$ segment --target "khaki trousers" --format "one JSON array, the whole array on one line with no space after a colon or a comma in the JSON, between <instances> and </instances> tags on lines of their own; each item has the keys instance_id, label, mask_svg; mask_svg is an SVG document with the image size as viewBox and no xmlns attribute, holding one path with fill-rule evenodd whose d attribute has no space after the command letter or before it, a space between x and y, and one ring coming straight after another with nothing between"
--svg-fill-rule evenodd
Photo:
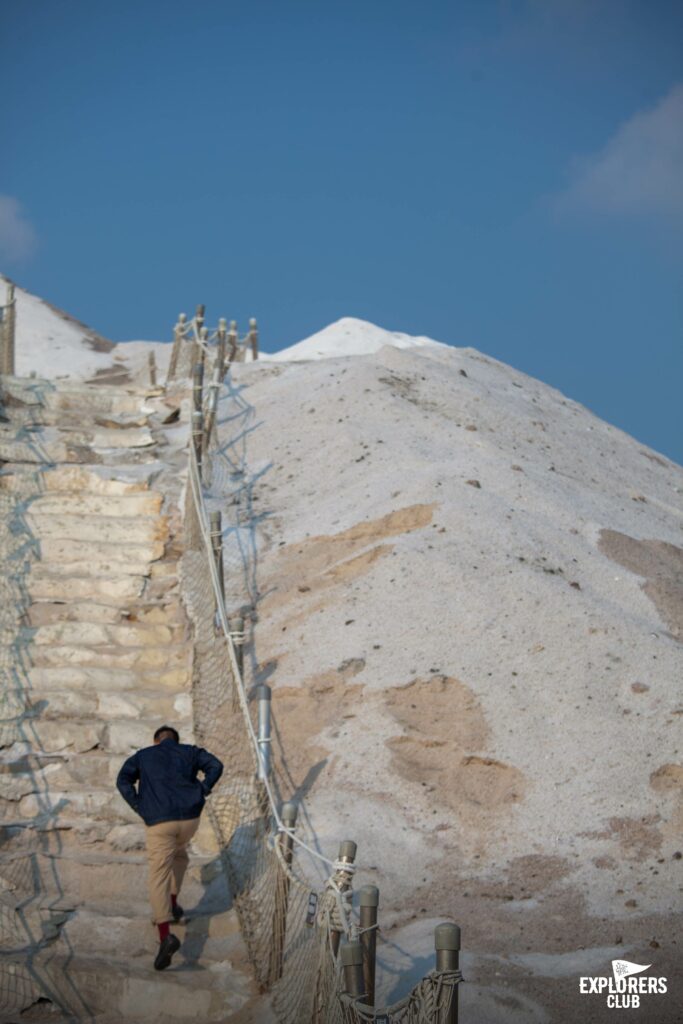
<instances>
[{"instance_id":1,"label":"khaki trousers","mask_svg":"<svg viewBox=\"0 0 683 1024\"><path fill-rule=\"evenodd\" d=\"M163 822L146 827L146 847L148 863L148 875L149 895L154 925L173 921L171 894L175 895L179 894L189 859L186 847L198 828L199 818L187 820Z\"/></svg>"}]
</instances>

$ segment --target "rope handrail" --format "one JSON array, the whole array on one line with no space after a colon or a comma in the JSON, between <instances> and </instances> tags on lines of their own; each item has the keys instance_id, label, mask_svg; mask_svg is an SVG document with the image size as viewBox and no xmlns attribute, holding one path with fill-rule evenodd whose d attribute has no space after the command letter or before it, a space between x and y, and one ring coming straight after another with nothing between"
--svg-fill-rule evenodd
<instances>
[{"instance_id":1,"label":"rope handrail","mask_svg":"<svg viewBox=\"0 0 683 1024\"><path fill-rule=\"evenodd\" d=\"M255 756L258 758L259 742L249 713L243 678L238 665L233 637L229 626L226 608L217 568L212 555L211 539L206 506L203 497L196 456L193 446L189 445L189 470L193 497L203 539L207 552L212 584L221 628L226 639L231 669L237 685L237 691L243 716ZM287 827L281 819L277 806L277 802L269 779L266 777L262 780L267 794L271 813L279 831L291 837L295 843L333 870L337 870L340 863L325 856L303 841L293 829ZM351 865L344 864L345 870Z\"/></svg>"}]
</instances>

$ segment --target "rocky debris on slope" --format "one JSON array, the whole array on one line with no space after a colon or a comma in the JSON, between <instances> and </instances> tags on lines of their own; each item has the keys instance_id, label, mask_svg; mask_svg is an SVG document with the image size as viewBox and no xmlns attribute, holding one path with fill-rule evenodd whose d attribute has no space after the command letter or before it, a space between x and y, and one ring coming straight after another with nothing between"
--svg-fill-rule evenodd
<instances>
[{"instance_id":1,"label":"rocky debris on slope","mask_svg":"<svg viewBox=\"0 0 683 1024\"><path fill-rule=\"evenodd\" d=\"M682 470L558 392L470 349L388 346L367 355L235 367L233 377L244 409L252 407L256 426L245 441L239 512L225 558L240 566L251 542L255 548L255 681L269 681L282 745L282 769L303 794L323 849L342 833L360 840L359 858L380 881L385 935L424 966L429 940L411 922L447 915L463 924L466 948L476 953L474 978L494 993L490 1020L506 1020L505 997L519 1000L530 1020L563 1021L579 1014L578 980L556 981L579 947L595 947L594 975L610 969L600 952L618 945L622 955L674 975L677 960L674 916L683 886L680 854L683 795L678 725L681 713L681 516ZM532 956L543 952L559 958L552 969ZM513 965L512 952L529 953L527 966Z\"/></svg>"}]
</instances>

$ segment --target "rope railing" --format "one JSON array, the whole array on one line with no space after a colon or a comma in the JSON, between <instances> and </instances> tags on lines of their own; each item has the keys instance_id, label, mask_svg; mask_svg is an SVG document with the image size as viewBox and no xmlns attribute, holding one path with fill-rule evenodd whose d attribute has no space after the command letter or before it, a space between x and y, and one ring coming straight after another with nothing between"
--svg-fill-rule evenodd
<instances>
[{"instance_id":1,"label":"rope railing","mask_svg":"<svg viewBox=\"0 0 683 1024\"><path fill-rule=\"evenodd\" d=\"M381 1009L373 1007L378 891L372 886L361 891L360 921L352 905L357 845L348 839L339 845L337 858L326 855L303 810L281 802L281 793L289 787L281 757L264 757L264 742L271 743L255 725L244 672L242 641L249 639L255 587L249 590L249 547L244 532L252 531L246 439L254 411L226 377L227 335L221 326L211 333L204 325L204 307L200 307L190 323L181 318L174 329L178 352L169 369L170 383L192 389L192 429L188 452L188 475L184 500L184 550L180 565L181 590L193 631L192 696L196 739L223 756L227 767L209 802L208 811L232 893L247 951L260 989L268 993L279 1024L358 1024L373 1020L393 1024L454 1024L458 1018L460 933L456 925L440 925L436 932L436 969L424 977L403 1000ZM215 353L210 385L205 386L204 366L210 353ZM270 698L269 687L257 685L259 707ZM230 436L220 436L227 425Z\"/></svg>"}]
</instances>

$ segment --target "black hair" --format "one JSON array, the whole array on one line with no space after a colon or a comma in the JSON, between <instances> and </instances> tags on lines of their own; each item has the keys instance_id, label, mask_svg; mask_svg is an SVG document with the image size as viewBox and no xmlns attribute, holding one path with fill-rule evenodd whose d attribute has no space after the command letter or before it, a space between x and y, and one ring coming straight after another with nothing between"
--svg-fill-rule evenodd
<instances>
[{"instance_id":1,"label":"black hair","mask_svg":"<svg viewBox=\"0 0 683 1024\"><path fill-rule=\"evenodd\" d=\"M154 734L154 740L156 741L161 738L165 734L170 734L176 743L179 743L179 734L176 729L167 725L163 725L156 730Z\"/></svg>"}]
</instances>

